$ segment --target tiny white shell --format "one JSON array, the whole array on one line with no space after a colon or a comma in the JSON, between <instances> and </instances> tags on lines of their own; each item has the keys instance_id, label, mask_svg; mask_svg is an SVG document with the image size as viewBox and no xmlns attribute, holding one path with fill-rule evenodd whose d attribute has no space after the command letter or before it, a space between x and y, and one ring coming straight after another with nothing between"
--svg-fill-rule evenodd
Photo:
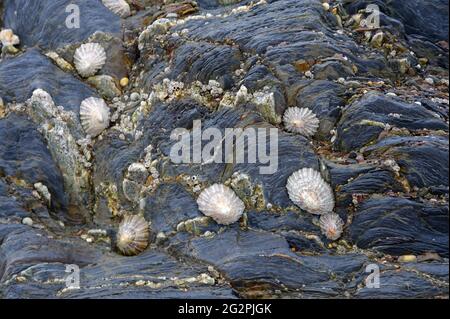
<instances>
[{"instance_id":1,"label":"tiny white shell","mask_svg":"<svg viewBox=\"0 0 450 319\"><path fill-rule=\"evenodd\" d=\"M328 213L332 211L334 207L334 195L330 186L324 181L319 172L318 172L311 168L304 168L293 173L288 179L287 188L290 199L298 206L302 209L307 211L310 213L319 215Z\"/></svg>"},{"instance_id":2,"label":"tiny white shell","mask_svg":"<svg viewBox=\"0 0 450 319\"><path fill-rule=\"evenodd\" d=\"M333 240L337 240L341 235L343 231L344 223L344 222L340 217L338 214L332 213L328 213L330 214L325 214L320 216L319 224L321 231L328 239Z\"/></svg>"},{"instance_id":3,"label":"tiny white shell","mask_svg":"<svg viewBox=\"0 0 450 319\"><path fill-rule=\"evenodd\" d=\"M104 130L109 126L109 122L110 112L109 108L103 99L99 98L90 97L82 101L80 108L80 120L83 127L86 133L92 137L96 137Z\"/></svg>"},{"instance_id":4,"label":"tiny white shell","mask_svg":"<svg viewBox=\"0 0 450 319\"><path fill-rule=\"evenodd\" d=\"M232 189L222 184L215 184L202 191L198 198L197 203L200 211L207 216L212 217L218 224L229 225L239 220L243 213L245 206L241 199L236 195Z\"/></svg>"},{"instance_id":5,"label":"tiny white shell","mask_svg":"<svg viewBox=\"0 0 450 319\"><path fill-rule=\"evenodd\" d=\"M123 219L119 226L117 237L117 246L121 253L127 256L136 255L143 251L147 248L149 241L149 235L150 231L148 222L146 221L144 217L136 215L126 215Z\"/></svg>"},{"instance_id":6,"label":"tiny white shell","mask_svg":"<svg viewBox=\"0 0 450 319\"><path fill-rule=\"evenodd\" d=\"M106 7L111 11L117 15L123 18L125 18L131 15L131 10L129 4L124 0L101 0L105 7Z\"/></svg>"},{"instance_id":7,"label":"tiny white shell","mask_svg":"<svg viewBox=\"0 0 450 319\"><path fill-rule=\"evenodd\" d=\"M285 126L287 130L294 133L298 133L307 137L312 136L316 133L319 126L319 120L316 116L310 109L306 108L290 107L285 112L283 117L283 121Z\"/></svg>"},{"instance_id":8,"label":"tiny white shell","mask_svg":"<svg viewBox=\"0 0 450 319\"><path fill-rule=\"evenodd\" d=\"M75 51L74 58L74 63L77 70L79 74L83 77L87 77L95 75L98 71L102 68L106 61L106 54L104 48L100 44L96 43L87 43L82 45Z\"/></svg>"}]
</instances>

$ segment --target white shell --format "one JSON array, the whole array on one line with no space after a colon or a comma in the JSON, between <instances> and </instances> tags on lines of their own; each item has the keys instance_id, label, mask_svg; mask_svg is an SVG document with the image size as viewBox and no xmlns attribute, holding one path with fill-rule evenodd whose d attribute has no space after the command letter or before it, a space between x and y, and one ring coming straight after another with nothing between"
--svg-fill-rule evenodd
<instances>
[{"instance_id":1,"label":"white shell","mask_svg":"<svg viewBox=\"0 0 450 319\"><path fill-rule=\"evenodd\" d=\"M104 48L100 44L96 43L89 43L81 45L75 52L74 57L74 63L77 70L79 74L83 77L87 77L95 75L98 71L102 68L106 61L106 54Z\"/></svg>"},{"instance_id":2,"label":"white shell","mask_svg":"<svg viewBox=\"0 0 450 319\"><path fill-rule=\"evenodd\" d=\"M221 184L215 184L202 191L197 201L199 209L202 213L214 219L218 224L229 225L239 220L243 213L245 206L241 199L236 195L232 189Z\"/></svg>"},{"instance_id":3,"label":"white shell","mask_svg":"<svg viewBox=\"0 0 450 319\"><path fill-rule=\"evenodd\" d=\"M319 120L316 116L310 109L306 108L291 107L286 110L283 117L284 124L287 130L291 132L298 133L307 137L312 136L316 133L319 126Z\"/></svg>"},{"instance_id":4,"label":"white shell","mask_svg":"<svg viewBox=\"0 0 450 319\"><path fill-rule=\"evenodd\" d=\"M146 249L148 245L149 239L149 235L150 231L148 222L142 216L132 215L126 215L120 224L117 235L117 247L123 254L128 256L132 255L136 255Z\"/></svg>"},{"instance_id":5,"label":"white shell","mask_svg":"<svg viewBox=\"0 0 450 319\"><path fill-rule=\"evenodd\" d=\"M80 120L83 127L86 133L92 137L96 137L104 130L109 126L109 122L110 112L109 108L103 99L99 98L90 97L82 101L80 108Z\"/></svg>"},{"instance_id":6,"label":"white shell","mask_svg":"<svg viewBox=\"0 0 450 319\"><path fill-rule=\"evenodd\" d=\"M124 0L102 0L104 6L117 15L123 18L125 18L131 15L131 10L129 4Z\"/></svg>"},{"instance_id":7,"label":"white shell","mask_svg":"<svg viewBox=\"0 0 450 319\"><path fill-rule=\"evenodd\" d=\"M3 46L18 45L20 42L20 40L18 36L14 34L12 30L10 29L4 29L0 31L0 42L1 42Z\"/></svg>"},{"instance_id":8,"label":"white shell","mask_svg":"<svg viewBox=\"0 0 450 319\"><path fill-rule=\"evenodd\" d=\"M340 217L338 214L332 213L328 213L330 214L325 214L320 216L319 224L321 231L328 239L333 240L337 240L341 235L343 231L344 223L344 222Z\"/></svg>"},{"instance_id":9,"label":"white shell","mask_svg":"<svg viewBox=\"0 0 450 319\"><path fill-rule=\"evenodd\" d=\"M323 179L320 174L320 173L311 168L305 168L293 173L288 179L287 188L290 199L298 206L302 209L313 214L324 214L332 212L335 203L332 189Z\"/></svg>"}]
</instances>

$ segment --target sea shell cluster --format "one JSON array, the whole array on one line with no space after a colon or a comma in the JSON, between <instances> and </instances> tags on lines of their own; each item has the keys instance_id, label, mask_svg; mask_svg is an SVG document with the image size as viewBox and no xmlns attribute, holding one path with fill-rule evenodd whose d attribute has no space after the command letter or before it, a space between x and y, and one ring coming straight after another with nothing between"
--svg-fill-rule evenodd
<instances>
[{"instance_id":1,"label":"sea shell cluster","mask_svg":"<svg viewBox=\"0 0 450 319\"><path fill-rule=\"evenodd\" d=\"M131 15L131 10L129 4L124 0L102 0L103 5L109 9L111 11L117 15L123 18L125 18Z\"/></svg>"},{"instance_id":2,"label":"sea shell cluster","mask_svg":"<svg viewBox=\"0 0 450 319\"><path fill-rule=\"evenodd\" d=\"M144 217L136 215L126 215L123 219L119 226L117 237L117 247L123 255L129 256L136 255L140 253L146 249L149 243L149 235L150 233L149 224Z\"/></svg>"},{"instance_id":3,"label":"sea shell cluster","mask_svg":"<svg viewBox=\"0 0 450 319\"><path fill-rule=\"evenodd\" d=\"M82 45L75 51L74 58L74 63L77 70L79 74L83 77L89 77L94 75L100 70L101 70L106 61L106 54L104 48L100 44L96 43L87 43Z\"/></svg>"},{"instance_id":4,"label":"sea shell cluster","mask_svg":"<svg viewBox=\"0 0 450 319\"><path fill-rule=\"evenodd\" d=\"M290 199L298 206L302 209L310 213L320 215L332 212L335 204L333 192L329 184L324 181L319 172L318 172L311 168L304 168L293 173L288 179L287 188Z\"/></svg>"},{"instance_id":5,"label":"sea shell cluster","mask_svg":"<svg viewBox=\"0 0 450 319\"><path fill-rule=\"evenodd\" d=\"M317 132L319 125L319 120L317 117L310 109L306 108L290 107L285 112L283 117L283 121L286 129L291 132L300 134L306 137L312 136Z\"/></svg>"},{"instance_id":6,"label":"sea shell cluster","mask_svg":"<svg viewBox=\"0 0 450 319\"><path fill-rule=\"evenodd\" d=\"M336 240L340 238L343 231L344 223L344 222L338 214L333 213L329 213L327 214L321 215L319 222L319 225L321 229L322 234L324 234L328 239L332 240Z\"/></svg>"},{"instance_id":7,"label":"sea shell cluster","mask_svg":"<svg viewBox=\"0 0 450 319\"><path fill-rule=\"evenodd\" d=\"M242 215L245 208L243 201L236 195L232 189L222 184L214 184L201 192L197 200L197 202L199 209L203 214L212 218L219 224L228 225L238 221Z\"/></svg>"},{"instance_id":8,"label":"sea shell cluster","mask_svg":"<svg viewBox=\"0 0 450 319\"><path fill-rule=\"evenodd\" d=\"M82 101L80 108L80 119L82 126L86 133L92 137L95 137L102 133L109 125L110 121L110 110L103 99L99 98L91 97Z\"/></svg>"}]
</instances>

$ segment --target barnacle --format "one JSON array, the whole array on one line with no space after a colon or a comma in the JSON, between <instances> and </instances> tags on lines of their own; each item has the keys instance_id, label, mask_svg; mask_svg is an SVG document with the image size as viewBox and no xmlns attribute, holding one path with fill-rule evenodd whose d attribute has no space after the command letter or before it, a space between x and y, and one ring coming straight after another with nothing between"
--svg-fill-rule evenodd
<instances>
[{"instance_id":1,"label":"barnacle","mask_svg":"<svg viewBox=\"0 0 450 319\"><path fill-rule=\"evenodd\" d=\"M343 230L344 222L340 217L338 214L333 213L329 213L327 214L321 215L319 222L319 225L323 234L329 239L332 240L337 240L341 235Z\"/></svg>"},{"instance_id":2,"label":"barnacle","mask_svg":"<svg viewBox=\"0 0 450 319\"><path fill-rule=\"evenodd\" d=\"M124 0L102 0L103 5L109 9L111 11L117 15L123 18L130 16L131 12L131 10L129 4Z\"/></svg>"},{"instance_id":3,"label":"barnacle","mask_svg":"<svg viewBox=\"0 0 450 319\"><path fill-rule=\"evenodd\" d=\"M284 114L283 119L284 124L287 130L291 132L298 133L307 137L312 136L316 133L319 126L319 121L315 114L309 109L305 108L292 107L288 108Z\"/></svg>"},{"instance_id":4,"label":"barnacle","mask_svg":"<svg viewBox=\"0 0 450 319\"><path fill-rule=\"evenodd\" d=\"M311 168L304 168L293 173L289 178L287 184L287 188L290 199L298 206L302 209L314 214L323 214L331 212L334 207L334 196L331 187L324 181L319 172L318 172Z\"/></svg>"},{"instance_id":5,"label":"barnacle","mask_svg":"<svg viewBox=\"0 0 450 319\"><path fill-rule=\"evenodd\" d=\"M202 213L214 219L218 224L229 225L239 220L243 213L245 206L241 199L236 195L232 189L221 184L215 184L202 191L197 201L199 209Z\"/></svg>"},{"instance_id":6,"label":"barnacle","mask_svg":"<svg viewBox=\"0 0 450 319\"><path fill-rule=\"evenodd\" d=\"M92 137L96 137L105 129L109 126L109 122L110 112L109 108L106 104L103 99L91 97L82 101L80 108L80 118L82 126L86 133Z\"/></svg>"},{"instance_id":7,"label":"barnacle","mask_svg":"<svg viewBox=\"0 0 450 319\"><path fill-rule=\"evenodd\" d=\"M117 246L121 253L127 256L136 255L143 251L147 248L149 239L149 235L150 231L148 222L146 221L144 217L136 215L126 215L123 219L119 226L119 229L117 235Z\"/></svg>"},{"instance_id":8,"label":"barnacle","mask_svg":"<svg viewBox=\"0 0 450 319\"><path fill-rule=\"evenodd\" d=\"M76 68L78 72L81 76L86 77L93 76L102 68L106 61L106 54L104 48L100 44L96 43L88 43L82 45L75 51L74 58L74 63Z\"/></svg>"}]
</instances>

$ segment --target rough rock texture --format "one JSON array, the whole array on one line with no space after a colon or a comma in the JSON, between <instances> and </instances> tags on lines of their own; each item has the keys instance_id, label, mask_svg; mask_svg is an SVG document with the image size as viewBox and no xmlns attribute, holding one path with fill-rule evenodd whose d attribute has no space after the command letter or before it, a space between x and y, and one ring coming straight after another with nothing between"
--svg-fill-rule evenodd
<instances>
[{"instance_id":1,"label":"rough rock texture","mask_svg":"<svg viewBox=\"0 0 450 319\"><path fill-rule=\"evenodd\" d=\"M0 298L448 298L449 275L448 260L449 219L448 200L448 0L389 1L385 0L329 1L331 8L326 12L320 0L198 0L196 4L189 1L131 1L132 15L124 20L111 12L98 0L85 1L51 0L4 0L0 5L0 28L10 28L21 40L19 45L0 47ZM294 171L307 167L315 168L332 187L336 199L335 211L345 223L341 238L332 242L321 233L318 217L296 207L289 198L285 182ZM196 201L201 191L214 183L223 183L232 188L246 205L244 216L236 223L225 227L199 212ZM222 163L194 161L198 145L191 136L190 163L175 163L170 155L177 142L171 135L177 128L193 134L198 119L204 131L215 127L221 135ZM235 151L224 150L226 128L256 129L277 132L277 163L249 162L250 148L270 150L270 139L244 144L245 163L224 161ZM146 250L137 256L123 257L115 247L118 225L125 214L142 214L150 224L150 243ZM110 126L94 139L87 138L79 119L80 102L90 96L104 98L110 108ZM98 42L106 49L107 62L94 78L82 79L73 66L73 53L83 43ZM281 119L287 107L310 108L321 121L317 132L311 139L286 132ZM377 4L381 11L379 30L366 30L359 25L368 4ZM68 4L79 5L81 28L69 29L66 24ZM80 270L80 288L68 288L69 269L74 266ZM372 288L368 281L374 268L380 272L380 288ZM275 172L263 175L261 171L274 163Z\"/></svg>"}]
</instances>

